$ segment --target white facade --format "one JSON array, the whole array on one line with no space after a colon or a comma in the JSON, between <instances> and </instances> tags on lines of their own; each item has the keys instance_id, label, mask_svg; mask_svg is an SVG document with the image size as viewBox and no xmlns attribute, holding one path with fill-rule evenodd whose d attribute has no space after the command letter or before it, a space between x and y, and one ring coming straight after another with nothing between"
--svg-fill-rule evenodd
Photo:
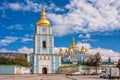
<instances>
[{"instance_id":1,"label":"white facade","mask_svg":"<svg viewBox=\"0 0 120 80\"><path fill-rule=\"evenodd\" d=\"M32 68L31 69L32 73L38 73L42 74L53 73L58 73L58 69L61 63L61 56L59 54L55 54L53 53L54 45L54 37L52 33L52 27L48 26L46 26L44 25L44 21L46 21L46 15L44 11L44 10L43 8L41 15L42 17L43 18L38 21L43 20L43 24L42 24L43 26L38 25L37 24L35 33L34 38L34 53L31 55L30 56L28 60L30 60L32 64Z\"/></svg>"}]
</instances>

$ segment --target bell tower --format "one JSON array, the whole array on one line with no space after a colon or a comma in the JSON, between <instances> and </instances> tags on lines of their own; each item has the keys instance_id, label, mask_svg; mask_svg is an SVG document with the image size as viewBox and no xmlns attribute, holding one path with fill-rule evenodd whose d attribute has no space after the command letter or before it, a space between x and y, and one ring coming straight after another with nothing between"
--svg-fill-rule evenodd
<instances>
[{"instance_id":1,"label":"bell tower","mask_svg":"<svg viewBox=\"0 0 120 80\"><path fill-rule=\"evenodd\" d=\"M59 54L55 53L53 53L54 45L54 37L52 31L52 27L50 27L50 23L48 19L47 18L46 11L45 13L45 9L43 6L41 12L40 17L41 18L37 21L36 26L34 37L34 51L32 55L30 56L30 60L32 64L32 70L31 68L32 73L37 74L35 73L40 74L38 73L42 74L53 73L58 73L59 70L58 69L61 64L61 56Z\"/></svg>"},{"instance_id":2,"label":"bell tower","mask_svg":"<svg viewBox=\"0 0 120 80\"><path fill-rule=\"evenodd\" d=\"M37 21L36 28L36 32L34 36L34 54L52 54L53 49L54 45L54 37L52 33L52 27L50 27L50 23L48 19L47 21L47 19L44 7L42 7L41 16L39 20Z\"/></svg>"},{"instance_id":3,"label":"bell tower","mask_svg":"<svg viewBox=\"0 0 120 80\"><path fill-rule=\"evenodd\" d=\"M52 33L52 27L50 27L50 23L48 19L47 18L46 14L45 9L46 8L42 7L40 18L37 22L36 25L36 29L34 37L34 53L33 53L34 55L33 60L34 60L33 65L33 73L43 73L43 75L46 71L48 73L45 74L49 73L51 73L51 66L52 64L50 63L54 62L50 60L51 58L50 54L53 54L54 42L54 37ZM48 69L50 71L47 71ZM43 70L47 70L45 71Z\"/></svg>"}]
</instances>

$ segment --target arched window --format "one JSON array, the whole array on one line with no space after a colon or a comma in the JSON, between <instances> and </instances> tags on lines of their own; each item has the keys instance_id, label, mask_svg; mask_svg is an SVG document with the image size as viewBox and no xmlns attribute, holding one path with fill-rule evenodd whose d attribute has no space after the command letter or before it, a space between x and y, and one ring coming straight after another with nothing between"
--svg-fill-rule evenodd
<instances>
[{"instance_id":1,"label":"arched window","mask_svg":"<svg viewBox=\"0 0 120 80\"><path fill-rule=\"evenodd\" d=\"M46 48L46 41L43 41L43 48Z\"/></svg>"}]
</instances>

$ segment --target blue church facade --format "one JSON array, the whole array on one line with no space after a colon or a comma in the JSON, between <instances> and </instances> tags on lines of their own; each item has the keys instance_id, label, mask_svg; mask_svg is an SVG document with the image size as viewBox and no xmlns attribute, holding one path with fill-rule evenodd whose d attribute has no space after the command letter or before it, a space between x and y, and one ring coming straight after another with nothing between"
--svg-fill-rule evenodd
<instances>
[{"instance_id":1,"label":"blue church facade","mask_svg":"<svg viewBox=\"0 0 120 80\"><path fill-rule=\"evenodd\" d=\"M60 49L59 54L61 54L62 58L62 62L83 62L88 61L89 57L88 50L83 46L82 46L80 51L77 46L75 44L74 37L72 40L71 46L70 46L68 50L67 48L64 52L62 49Z\"/></svg>"}]
</instances>

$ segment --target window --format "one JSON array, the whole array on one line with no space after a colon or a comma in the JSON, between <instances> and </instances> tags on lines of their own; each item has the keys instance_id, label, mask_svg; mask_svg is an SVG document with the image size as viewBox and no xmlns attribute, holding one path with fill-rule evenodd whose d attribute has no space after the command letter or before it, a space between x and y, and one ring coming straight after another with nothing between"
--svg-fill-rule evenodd
<instances>
[{"instance_id":1,"label":"window","mask_svg":"<svg viewBox=\"0 0 120 80\"><path fill-rule=\"evenodd\" d=\"M46 48L46 41L43 41L43 48Z\"/></svg>"},{"instance_id":2,"label":"window","mask_svg":"<svg viewBox=\"0 0 120 80\"><path fill-rule=\"evenodd\" d=\"M42 56L40 56L40 60L42 60Z\"/></svg>"},{"instance_id":3,"label":"window","mask_svg":"<svg viewBox=\"0 0 120 80\"><path fill-rule=\"evenodd\" d=\"M44 56L44 60L46 60L46 56Z\"/></svg>"},{"instance_id":4,"label":"window","mask_svg":"<svg viewBox=\"0 0 120 80\"><path fill-rule=\"evenodd\" d=\"M47 29L46 28L42 28L42 31L44 35L47 31Z\"/></svg>"},{"instance_id":5,"label":"window","mask_svg":"<svg viewBox=\"0 0 120 80\"><path fill-rule=\"evenodd\" d=\"M50 60L50 57L48 57L48 60Z\"/></svg>"}]
</instances>

